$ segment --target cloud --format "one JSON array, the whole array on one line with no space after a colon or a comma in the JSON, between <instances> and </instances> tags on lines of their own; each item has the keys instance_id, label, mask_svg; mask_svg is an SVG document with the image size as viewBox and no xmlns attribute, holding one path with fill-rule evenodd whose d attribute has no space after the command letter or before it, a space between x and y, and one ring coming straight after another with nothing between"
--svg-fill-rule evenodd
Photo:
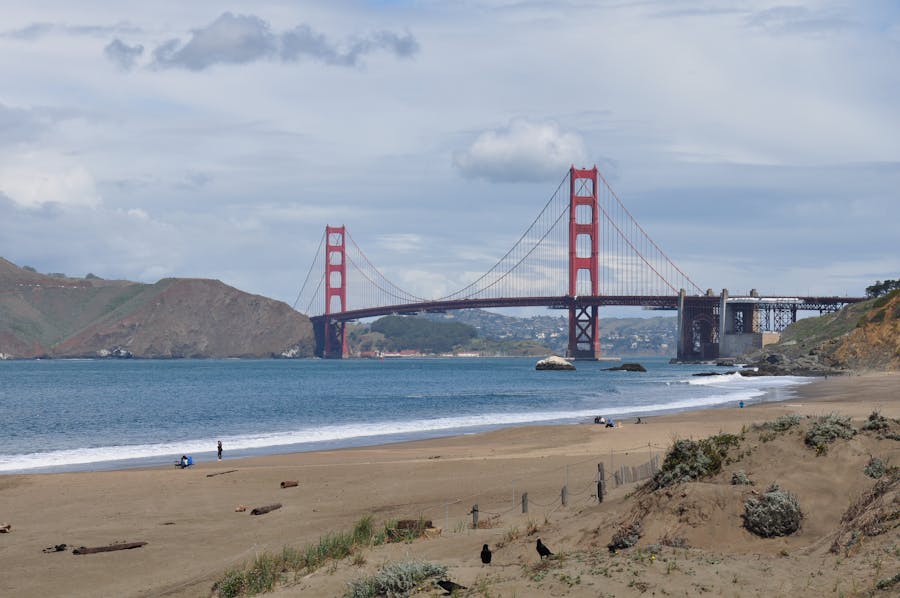
<instances>
[{"instance_id":1,"label":"cloud","mask_svg":"<svg viewBox=\"0 0 900 598\"><path fill-rule=\"evenodd\" d=\"M104 48L104 55L122 70L129 70L134 66L137 60L143 53L144 47L139 44L132 46L123 43L120 39L116 38Z\"/></svg>"},{"instance_id":2,"label":"cloud","mask_svg":"<svg viewBox=\"0 0 900 598\"><path fill-rule=\"evenodd\" d=\"M334 43L323 34L317 32L308 25L302 24L280 34L274 33L269 23L254 15L235 15L227 11L206 27L194 30L186 43L176 38L163 43L155 49L153 67L158 68L183 68L199 72L217 64L244 64L267 59L295 62L305 58L315 60L326 64L351 67L359 64L362 57L377 51L385 51L402 58L411 57L419 51L419 43L411 33L402 35L389 31L378 31L367 36L354 38L343 44Z\"/></svg>"},{"instance_id":3,"label":"cloud","mask_svg":"<svg viewBox=\"0 0 900 598\"><path fill-rule=\"evenodd\" d=\"M205 69L215 64L241 64L255 61L270 56L276 51L277 39L266 22L255 16L234 15L226 12L205 28L194 30L190 39L183 46L179 39L172 39L158 47L154 52L154 65L160 68L178 67L197 71Z\"/></svg>"},{"instance_id":4,"label":"cloud","mask_svg":"<svg viewBox=\"0 0 900 598\"><path fill-rule=\"evenodd\" d=\"M0 104L0 147L33 140L45 127L44 122L31 110L12 108Z\"/></svg>"},{"instance_id":5,"label":"cloud","mask_svg":"<svg viewBox=\"0 0 900 598\"><path fill-rule=\"evenodd\" d=\"M50 34L101 36L112 34L132 34L140 32L140 29L126 22L122 22L112 25L73 25L45 22L35 22L25 27L0 33L0 37L4 37L29 41L33 41Z\"/></svg>"},{"instance_id":6,"label":"cloud","mask_svg":"<svg viewBox=\"0 0 900 598\"><path fill-rule=\"evenodd\" d=\"M356 66L362 56L378 50L386 50L399 57L411 57L419 51L419 43L410 33L401 36L389 31L376 32L367 38L358 38L351 41L343 50L328 40L324 35L316 33L308 25L302 25L282 34L280 58L286 61L294 61L306 57L332 65L347 66Z\"/></svg>"},{"instance_id":7,"label":"cloud","mask_svg":"<svg viewBox=\"0 0 900 598\"><path fill-rule=\"evenodd\" d=\"M413 233L398 233L394 234L380 235L377 239L377 244L382 248L390 252L403 253L418 252L423 248L424 240L421 235Z\"/></svg>"},{"instance_id":8,"label":"cloud","mask_svg":"<svg viewBox=\"0 0 900 598\"><path fill-rule=\"evenodd\" d=\"M777 6L753 13L745 19L745 24L748 28L755 29L776 35L794 34L817 35L853 28L855 24L844 16L834 12L814 11L802 6Z\"/></svg>"},{"instance_id":9,"label":"cloud","mask_svg":"<svg viewBox=\"0 0 900 598\"><path fill-rule=\"evenodd\" d=\"M585 165L588 161L588 154L583 138L576 133L565 132L554 122L534 122L527 120L519 119L511 122L508 127L484 132L464 151L454 154L454 164L466 178L481 178L494 182L540 181L555 177L572 165Z\"/></svg>"},{"instance_id":10,"label":"cloud","mask_svg":"<svg viewBox=\"0 0 900 598\"><path fill-rule=\"evenodd\" d=\"M100 202L100 197L96 189L94 178L84 166L73 162L67 157L49 154L31 153L5 159L0 166L0 192L20 206L30 208L40 207L46 204L57 204L71 206L96 207Z\"/></svg>"}]
</instances>

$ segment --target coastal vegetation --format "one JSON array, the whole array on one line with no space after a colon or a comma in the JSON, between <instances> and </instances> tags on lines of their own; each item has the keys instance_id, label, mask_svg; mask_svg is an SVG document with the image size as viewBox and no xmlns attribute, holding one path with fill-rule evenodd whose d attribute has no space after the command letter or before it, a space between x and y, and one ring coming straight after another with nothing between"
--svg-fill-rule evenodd
<instances>
[{"instance_id":1,"label":"coastal vegetation","mask_svg":"<svg viewBox=\"0 0 900 598\"><path fill-rule=\"evenodd\" d=\"M803 516L798 500L795 495L781 489L777 484L773 484L759 497L751 496L744 503L745 512L743 516L744 526L752 533L765 538L788 535L797 531L800 527Z\"/></svg>"},{"instance_id":2,"label":"coastal vegetation","mask_svg":"<svg viewBox=\"0 0 900 598\"><path fill-rule=\"evenodd\" d=\"M740 443L740 437L733 434L724 433L696 441L688 439L677 439L668 451L660 469L642 488L643 492L652 491L679 483L692 481L716 475L721 471L731 448L737 447Z\"/></svg>"},{"instance_id":3,"label":"coastal vegetation","mask_svg":"<svg viewBox=\"0 0 900 598\"><path fill-rule=\"evenodd\" d=\"M248 565L227 571L213 586L213 591L221 598L234 598L240 596L250 596L270 591L278 584L289 584L299 576L312 573L328 563L338 561L358 554L362 549L392 542L409 542L421 536L425 528L424 522L420 521L412 525L398 527L398 521L387 520L380 528L375 526L371 516L366 516L357 521L350 531L332 533L321 536L318 541L300 548L285 546L280 553L263 552L259 554ZM409 579L408 571L418 569L402 567L387 574L386 579ZM365 582L359 587L378 587L376 582Z\"/></svg>"},{"instance_id":4,"label":"coastal vegetation","mask_svg":"<svg viewBox=\"0 0 900 598\"><path fill-rule=\"evenodd\" d=\"M345 598L374 598L382 596L406 596L428 579L440 578L446 575L447 567L425 561L412 560L385 564L375 575L350 582L348 591L344 594Z\"/></svg>"}]
</instances>

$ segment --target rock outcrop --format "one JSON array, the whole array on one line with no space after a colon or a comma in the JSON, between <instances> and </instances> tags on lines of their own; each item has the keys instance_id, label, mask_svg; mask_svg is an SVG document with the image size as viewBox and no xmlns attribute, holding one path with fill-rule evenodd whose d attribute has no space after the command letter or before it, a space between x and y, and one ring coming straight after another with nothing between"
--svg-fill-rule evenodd
<instances>
[{"instance_id":1,"label":"rock outcrop","mask_svg":"<svg viewBox=\"0 0 900 598\"><path fill-rule=\"evenodd\" d=\"M537 362L535 369L538 370L576 370L575 366L565 359L557 356L551 356Z\"/></svg>"},{"instance_id":2,"label":"rock outcrop","mask_svg":"<svg viewBox=\"0 0 900 598\"><path fill-rule=\"evenodd\" d=\"M844 373L850 370L900 370L900 291L895 291L883 297L848 306L836 313L800 320L788 327L782 334L782 341L746 356L750 368L741 369L741 375L791 375L818 376Z\"/></svg>"},{"instance_id":3,"label":"rock outcrop","mask_svg":"<svg viewBox=\"0 0 900 598\"><path fill-rule=\"evenodd\" d=\"M605 371L618 371L641 372L645 372L647 371L645 367L638 363L624 363L618 366L609 368L605 368Z\"/></svg>"}]
</instances>

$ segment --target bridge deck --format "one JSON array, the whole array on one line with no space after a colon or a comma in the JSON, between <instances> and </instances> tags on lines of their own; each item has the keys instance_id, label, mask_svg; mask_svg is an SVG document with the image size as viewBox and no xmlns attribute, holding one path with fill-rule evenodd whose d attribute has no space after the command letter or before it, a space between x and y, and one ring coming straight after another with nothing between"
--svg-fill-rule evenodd
<instances>
[{"instance_id":1,"label":"bridge deck","mask_svg":"<svg viewBox=\"0 0 900 598\"><path fill-rule=\"evenodd\" d=\"M419 312L493 308L524 307L547 307L553 309L567 309L571 307L600 306L621 306L650 307L660 309L678 309L678 295L638 296L610 296L598 295L573 297L563 296L545 296L510 298L467 299L440 301L432 301L375 307L344 311L327 315L332 321L346 321L395 314L414 314ZM794 296L748 297L731 296L728 301L735 302L746 301L774 307L788 307L803 311L819 311L864 300L859 297L800 297ZM720 300L719 296L702 295L685 297L692 302L707 302L716 305ZM314 320L327 318L325 314L311 317Z\"/></svg>"}]
</instances>

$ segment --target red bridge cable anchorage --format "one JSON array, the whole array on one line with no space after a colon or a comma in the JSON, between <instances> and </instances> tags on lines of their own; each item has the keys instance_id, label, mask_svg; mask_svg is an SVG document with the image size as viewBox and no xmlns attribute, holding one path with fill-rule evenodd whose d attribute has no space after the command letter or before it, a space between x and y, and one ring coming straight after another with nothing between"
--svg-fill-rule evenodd
<instances>
[{"instance_id":1,"label":"red bridge cable anchorage","mask_svg":"<svg viewBox=\"0 0 900 598\"><path fill-rule=\"evenodd\" d=\"M314 268L318 260L326 236L324 231L319 244L319 245L314 255L315 255L299 292L292 306L293 309L296 309L296 306L300 299L305 289Z\"/></svg>"},{"instance_id":2,"label":"red bridge cable anchorage","mask_svg":"<svg viewBox=\"0 0 900 598\"><path fill-rule=\"evenodd\" d=\"M670 259L667 255L653 240L640 225L614 191L600 171L598 169L598 175L606 188L632 221L650 242L653 246L676 271L694 287L698 294L702 294L702 289Z\"/></svg>"},{"instance_id":3,"label":"red bridge cable anchorage","mask_svg":"<svg viewBox=\"0 0 900 598\"><path fill-rule=\"evenodd\" d=\"M507 252L504 256L499 259L488 271L468 285L435 300L439 301L449 299L457 296L476 285L490 274L501 265L506 258L518 247L538 222L553 201L557 198L560 191L569 178L568 172L560 183L557 189L551 196L543 208L535 218L527 229ZM473 295L481 291L479 290L463 298L469 298ZM504 274L504 278L510 272L508 271ZM546 233L541 239L541 241L546 237Z\"/></svg>"},{"instance_id":4,"label":"red bridge cable anchorage","mask_svg":"<svg viewBox=\"0 0 900 598\"><path fill-rule=\"evenodd\" d=\"M374 272L389 285L402 294L407 296L406 300L413 299L413 302L424 302L428 300L417 296L401 288L389 279L373 264L355 241L349 231L345 231L348 238L356 250ZM373 285L385 292L387 292L368 277L363 274ZM388 293L392 297L400 299L401 297ZM354 264L358 271L362 272L358 266Z\"/></svg>"}]
</instances>

